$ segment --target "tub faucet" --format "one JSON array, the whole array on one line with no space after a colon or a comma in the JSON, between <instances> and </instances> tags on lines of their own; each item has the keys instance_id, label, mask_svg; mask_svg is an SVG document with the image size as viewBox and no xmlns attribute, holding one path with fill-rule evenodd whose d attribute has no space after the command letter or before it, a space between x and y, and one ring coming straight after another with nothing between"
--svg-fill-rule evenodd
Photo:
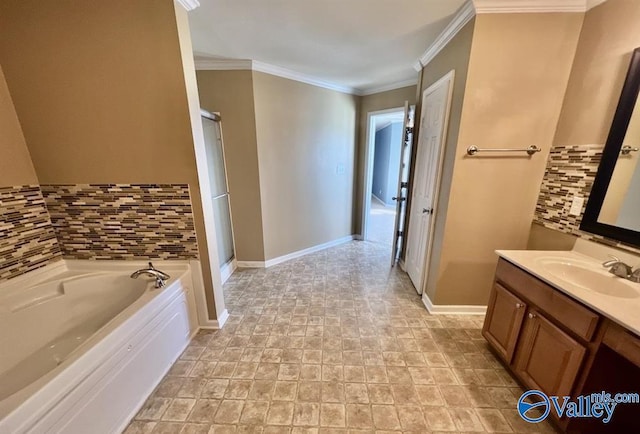
<instances>
[{"instance_id":1,"label":"tub faucet","mask_svg":"<svg viewBox=\"0 0 640 434\"><path fill-rule=\"evenodd\" d=\"M161 271L156 269L150 261L148 264L148 268L138 270L131 274L131 278L135 279L142 275L146 275L151 276L155 278L155 288L161 288L165 286L167 281L170 277L169 275Z\"/></svg>"}]
</instances>

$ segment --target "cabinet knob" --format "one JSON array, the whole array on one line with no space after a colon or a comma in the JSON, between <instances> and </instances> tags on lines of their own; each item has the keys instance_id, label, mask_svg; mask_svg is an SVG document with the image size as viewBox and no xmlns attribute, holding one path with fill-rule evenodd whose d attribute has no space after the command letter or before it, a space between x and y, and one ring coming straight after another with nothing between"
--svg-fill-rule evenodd
<instances>
[{"instance_id":1,"label":"cabinet knob","mask_svg":"<svg viewBox=\"0 0 640 434\"><path fill-rule=\"evenodd\" d=\"M531 320L532 319L536 318L536 315L533 313L529 313L528 316Z\"/></svg>"},{"instance_id":2,"label":"cabinet knob","mask_svg":"<svg viewBox=\"0 0 640 434\"><path fill-rule=\"evenodd\" d=\"M516 308L519 309L523 307L523 304L519 303L516 303Z\"/></svg>"}]
</instances>

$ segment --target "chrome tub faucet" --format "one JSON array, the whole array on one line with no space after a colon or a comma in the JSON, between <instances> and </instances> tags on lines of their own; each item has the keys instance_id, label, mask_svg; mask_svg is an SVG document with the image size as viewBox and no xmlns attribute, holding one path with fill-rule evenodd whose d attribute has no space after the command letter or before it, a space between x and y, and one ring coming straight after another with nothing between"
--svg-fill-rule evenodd
<instances>
[{"instance_id":1,"label":"chrome tub faucet","mask_svg":"<svg viewBox=\"0 0 640 434\"><path fill-rule=\"evenodd\" d=\"M148 262L148 268L138 270L131 274L131 278L135 279L142 275L150 276L155 278L155 288L161 288L165 286L169 277L171 276L159 270L158 270L153 266L152 262Z\"/></svg>"}]
</instances>

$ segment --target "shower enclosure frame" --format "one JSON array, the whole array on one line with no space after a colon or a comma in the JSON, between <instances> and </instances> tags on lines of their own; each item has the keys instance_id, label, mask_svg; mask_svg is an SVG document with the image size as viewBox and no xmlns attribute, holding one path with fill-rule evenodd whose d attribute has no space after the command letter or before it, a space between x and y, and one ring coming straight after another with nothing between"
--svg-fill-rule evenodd
<instances>
[{"instance_id":1,"label":"shower enclosure frame","mask_svg":"<svg viewBox=\"0 0 640 434\"><path fill-rule=\"evenodd\" d=\"M220 270L222 283L225 283L233 273L237 267L237 262L235 246L235 236L233 228L233 215L231 207L231 196L229 190L228 173L226 161L226 157L223 132L221 123L222 119L220 113L216 112L210 112L201 108L200 111L201 117L208 119L216 123L218 127L220 136L221 146L222 161L224 168L224 177L226 188L226 192L222 194L210 198L212 205L216 199L223 195L227 197L230 224L230 228L233 254L232 258L224 264L220 265ZM209 180L213 179L213 174L209 172ZM207 170L211 171L208 164L207 165ZM205 152L206 150L206 142L205 144Z\"/></svg>"}]
</instances>

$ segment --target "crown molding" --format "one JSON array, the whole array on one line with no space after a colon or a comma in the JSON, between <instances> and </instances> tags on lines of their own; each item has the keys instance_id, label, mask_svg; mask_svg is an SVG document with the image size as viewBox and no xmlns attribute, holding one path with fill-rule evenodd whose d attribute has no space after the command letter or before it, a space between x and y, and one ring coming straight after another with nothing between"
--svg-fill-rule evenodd
<instances>
[{"instance_id":1,"label":"crown molding","mask_svg":"<svg viewBox=\"0 0 640 434\"><path fill-rule=\"evenodd\" d=\"M324 80L284 68L259 61L244 59L207 59L201 58L194 61L196 70L249 70L266 73L272 75L308 84L327 89L345 93L359 95L361 90L351 87L341 85Z\"/></svg>"},{"instance_id":2,"label":"crown molding","mask_svg":"<svg viewBox=\"0 0 640 434\"><path fill-rule=\"evenodd\" d=\"M607 1L608 0L467 0L454 15L452 19L442 32L413 65L414 69L418 72L432 60L476 14L501 13L549 13L572 12L583 13Z\"/></svg>"},{"instance_id":3,"label":"crown molding","mask_svg":"<svg viewBox=\"0 0 640 434\"><path fill-rule=\"evenodd\" d=\"M468 0L457 11L449 23L436 39L420 57L414 65L414 70L419 71L431 61L455 36L475 15L474 3L470 0Z\"/></svg>"},{"instance_id":4,"label":"crown molding","mask_svg":"<svg viewBox=\"0 0 640 434\"><path fill-rule=\"evenodd\" d=\"M405 87L417 85L417 80L415 77L414 79L410 79L392 83L385 85L365 88L358 93L359 96L365 96L383 92L397 89Z\"/></svg>"},{"instance_id":5,"label":"crown molding","mask_svg":"<svg viewBox=\"0 0 640 434\"><path fill-rule=\"evenodd\" d=\"M492 13L583 13L603 2L607 0L473 0L477 14Z\"/></svg>"},{"instance_id":6,"label":"crown molding","mask_svg":"<svg viewBox=\"0 0 640 434\"><path fill-rule=\"evenodd\" d=\"M177 1L186 11L190 11L195 9L200 6L200 4L198 0L177 0Z\"/></svg>"},{"instance_id":7,"label":"crown molding","mask_svg":"<svg viewBox=\"0 0 640 434\"><path fill-rule=\"evenodd\" d=\"M351 94L358 94L358 89L351 87L341 85L327 81L318 78L284 68L259 61L252 61L252 67L253 71L261 72L300 82L335 91Z\"/></svg>"}]
</instances>

